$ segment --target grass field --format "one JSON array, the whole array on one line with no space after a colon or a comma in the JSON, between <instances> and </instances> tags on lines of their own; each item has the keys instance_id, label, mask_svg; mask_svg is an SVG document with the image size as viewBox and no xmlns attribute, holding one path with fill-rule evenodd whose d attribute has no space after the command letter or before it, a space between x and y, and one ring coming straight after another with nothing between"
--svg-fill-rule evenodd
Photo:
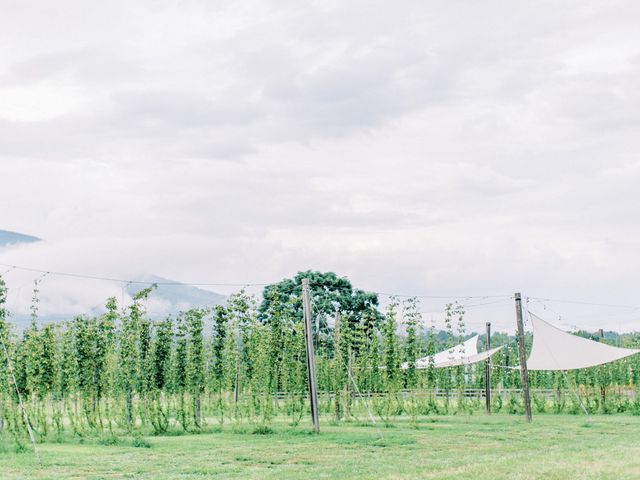
<instances>
[{"instance_id":1,"label":"grass field","mask_svg":"<svg viewBox=\"0 0 640 480\"><path fill-rule=\"evenodd\" d=\"M477 479L640 479L640 418L628 416L594 416L588 421L584 416L539 415L530 426L519 417L506 415L484 415L423 418L416 424L399 421L394 426L381 428L353 423L334 425L325 420L320 436L312 435L307 426L292 427L276 423L266 432L254 433L254 427L229 425L212 433L160 437L124 438L114 445L104 445L105 441L96 438L38 445L43 465L36 465L32 452L15 453L9 452L0 453L0 479L193 479L216 478L259 479Z\"/></svg>"}]
</instances>

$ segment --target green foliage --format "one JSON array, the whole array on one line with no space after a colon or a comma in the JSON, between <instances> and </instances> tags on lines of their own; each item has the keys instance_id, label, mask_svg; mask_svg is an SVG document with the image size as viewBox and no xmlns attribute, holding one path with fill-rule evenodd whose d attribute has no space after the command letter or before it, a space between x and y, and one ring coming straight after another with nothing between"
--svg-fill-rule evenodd
<instances>
[{"instance_id":1,"label":"green foliage","mask_svg":"<svg viewBox=\"0 0 640 480\"><path fill-rule=\"evenodd\" d=\"M144 306L154 287L138 291L129 305L118 306L114 297L107 300L104 313L96 316L80 316L58 325L38 325L38 283L34 289L31 324L18 335L13 334L5 307L6 287L0 277L0 337L8 350L0 352L0 434L7 431L24 443L25 421L18 406L15 386L9 382L9 360L13 364L17 387L25 401L37 438L64 439L67 432L82 440L93 434L107 444L110 438L130 438L137 435L210 431L210 418L216 418L220 429L229 420L240 428L248 423L258 423L267 433L279 416L287 416L287 423L297 426L308 413L308 384L303 324L298 321L296 290L272 288L270 300L258 307L255 298L242 291L229 297L228 305L209 309L191 309L160 320L151 320ZM335 422L363 421L371 412L390 425L406 414L418 430L420 415L471 415L482 410L483 366L436 369L431 358L426 368L416 368L416 359L450 348L468 337L464 307L454 302L445 307L445 331L420 331L419 300L390 298L384 316L374 308L374 301L360 303L363 309L356 312L351 304L358 292L334 275L313 276L314 320L326 314L327 324L315 355L321 415L331 415ZM532 402L537 413L583 413L582 404L592 414L640 413L640 401L637 394L640 358L632 357L597 368L571 372L531 372ZM517 369L494 368L492 375L494 412L523 413ZM515 364L515 338L499 332L493 335L492 344L508 346L494 358L494 366ZM639 335L626 335L617 340L629 347L638 347Z\"/></svg>"},{"instance_id":2,"label":"green foliage","mask_svg":"<svg viewBox=\"0 0 640 480\"><path fill-rule=\"evenodd\" d=\"M270 435L274 434L274 430L270 427L267 425L258 425L253 429L252 433L256 435Z\"/></svg>"},{"instance_id":3,"label":"green foliage","mask_svg":"<svg viewBox=\"0 0 640 480\"><path fill-rule=\"evenodd\" d=\"M404 315L406 324L405 361L407 364L405 379L405 386L408 388L415 388L417 380L416 364L417 354L417 323L420 319L420 315L417 308L418 305L417 298L413 297L406 300L403 304Z\"/></svg>"},{"instance_id":4,"label":"green foliage","mask_svg":"<svg viewBox=\"0 0 640 480\"><path fill-rule=\"evenodd\" d=\"M151 386L156 390L163 390L170 383L171 361L171 354L173 342L173 320L170 316L156 324L155 332L155 336L152 342L150 357L151 357L151 374L152 382Z\"/></svg>"},{"instance_id":5,"label":"green foliage","mask_svg":"<svg viewBox=\"0 0 640 480\"><path fill-rule=\"evenodd\" d=\"M132 446L136 448L151 448L152 446L148 441L141 436L140 435L136 435L133 439L131 443Z\"/></svg>"},{"instance_id":6,"label":"green foliage","mask_svg":"<svg viewBox=\"0 0 640 480\"><path fill-rule=\"evenodd\" d=\"M229 316L225 307L221 306L216 306L214 310L214 326L212 334L212 346L211 373L213 381L212 388L216 391L221 392L225 387L224 379L225 367L225 346L227 342L227 338L229 326Z\"/></svg>"},{"instance_id":7,"label":"green foliage","mask_svg":"<svg viewBox=\"0 0 640 480\"><path fill-rule=\"evenodd\" d=\"M266 286L263 292L263 299L259 308L259 316L262 321L268 322L270 317L269 313L273 310L272 304L289 305L292 320L299 323L302 319L302 293L301 282L303 278L308 278L316 322L319 328L319 334L323 336L326 342L330 333L328 320L335 317L335 312L339 311L352 327L361 321L365 312L371 312L378 304L378 299L376 294L353 288L351 283L346 277L339 277L333 272L324 272L310 271L300 272L292 279L285 279L275 284Z\"/></svg>"},{"instance_id":8,"label":"green foliage","mask_svg":"<svg viewBox=\"0 0 640 480\"><path fill-rule=\"evenodd\" d=\"M385 370L384 376L389 390L394 390L398 387L399 369L400 364L398 339L397 334L397 322L396 317L399 304L397 298L391 296L386 312L382 326L383 350L383 354Z\"/></svg>"}]
</instances>

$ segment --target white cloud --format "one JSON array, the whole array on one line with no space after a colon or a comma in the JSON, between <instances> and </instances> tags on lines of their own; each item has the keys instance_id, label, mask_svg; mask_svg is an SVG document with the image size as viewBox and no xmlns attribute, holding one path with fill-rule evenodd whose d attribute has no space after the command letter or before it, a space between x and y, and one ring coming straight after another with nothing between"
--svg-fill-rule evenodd
<instances>
[{"instance_id":1,"label":"white cloud","mask_svg":"<svg viewBox=\"0 0 640 480\"><path fill-rule=\"evenodd\" d=\"M108 4L68 1L45 6L40 1L5 5L0 23L3 58L0 64L0 227L43 236L45 243L0 252L0 261L47 269L121 277L146 271L178 280L236 283L278 280L306 268L329 269L351 277L358 286L381 291L460 295L511 294L516 288L537 296L634 304L640 258L635 249L640 164L638 143L640 59L637 6L633 2L489 3L287 2L112 2ZM70 283L47 277L43 309L81 311L120 287ZM640 328L640 319L611 310L553 304L588 327ZM508 303L469 310L478 324L489 318L499 327L511 325L512 305ZM11 272L7 278L11 286L31 277ZM444 300L425 301L424 311L441 309ZM26 294L15 308L29 308Z\"/></svg>"}]
</instances>

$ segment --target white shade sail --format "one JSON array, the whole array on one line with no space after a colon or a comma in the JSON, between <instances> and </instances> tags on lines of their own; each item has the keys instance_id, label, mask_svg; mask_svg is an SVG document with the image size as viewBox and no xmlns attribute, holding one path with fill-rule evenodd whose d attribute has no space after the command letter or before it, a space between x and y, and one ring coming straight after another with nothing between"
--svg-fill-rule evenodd
<instances>
[{"instance_id":1,"label":"white shade sail","mask_svg":"<svg viewBox=\"0 0 640 480\"><path fill-rule=\"evenodd\" d=\"M464 342L456 345L446 350L433 355L433 364L435 368L440 368L464 365L468 365L485 360L502 348L501 346L482 353L478 353L477 346L479 336L475 335ZM429 367L429 356L416 359L416 369L425 369ZM408 369L408 363L406 362L401 365L402 369Z\"/></svg>"},{"instance_id":2,"label":"white shade sail","mask_svg":"<svg viewBox=\"0 0 640 480\"><path fill-rule=\"evenodd\" d=\"M463 365L469 365L483 361L487 359L496 353L504 347L500 346L484 352L478 353L474 355L469 356L465 356L449 361L443 362L433 365L437 368L451 367Z\"/></svg>"},{"instance_id":3,"label":"white shade sail","mask_svg":"<svg viewBox=\"0 0 640 480\"><path fill-rule=\"evenodd\" d=\"M461 358L465 356L470 356L478 353L477 349L478 335L475 335L464 342L456 345L446 350L433 355L433 362L436 367L440 364L453 361ZM416 368L428 368L429 364L429 356L416 359Z\"/></svg>"},{"instance_id":4,"label":"white shade sail","mask_svg":"<svg viewBox=\"0 0 640 480\"><path fill-rule=\"evenodd\" d=\"M527 361L527 369L532 370L568 370L586 368L611 362L640 352L640 350L620 348L597 342L565 332L546 322L536 315L529 312L533 327L533 343L530 355Z\"/></svg>"}]
</instances>

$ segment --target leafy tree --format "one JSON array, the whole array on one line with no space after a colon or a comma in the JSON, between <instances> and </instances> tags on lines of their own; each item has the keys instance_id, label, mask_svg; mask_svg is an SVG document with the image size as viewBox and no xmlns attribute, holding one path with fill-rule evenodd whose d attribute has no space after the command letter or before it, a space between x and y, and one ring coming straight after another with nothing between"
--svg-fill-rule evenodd
<instances>
[{"instance_id":1,"label":"leafy tree","mask_svg":"<svg viewBox=\"0 0 640 480\"><path fill-rule=\"evenodd\" d=\"M309 279L310 290L314 311L314 317L318 330L318 334L324 335L326 341L329 334L329 324L328 319L334 318L336 312L340 312L347 321L354 325L360 322L364 313L369 311L378 305L378 299L376 294L353 288L351 282L345 277L339 277L333 272L308 271L300 272L291 279L285 279L275 284L266 286L263 291L263 299L259 309L259 317L264 323L269 321L269 313L272 309L272 304L277 302L281 305L289 304L291 308L291 315L294 321L299 322L303 319L302 290L301 282L304 277Z\"/></svg>"}]
</instances>

